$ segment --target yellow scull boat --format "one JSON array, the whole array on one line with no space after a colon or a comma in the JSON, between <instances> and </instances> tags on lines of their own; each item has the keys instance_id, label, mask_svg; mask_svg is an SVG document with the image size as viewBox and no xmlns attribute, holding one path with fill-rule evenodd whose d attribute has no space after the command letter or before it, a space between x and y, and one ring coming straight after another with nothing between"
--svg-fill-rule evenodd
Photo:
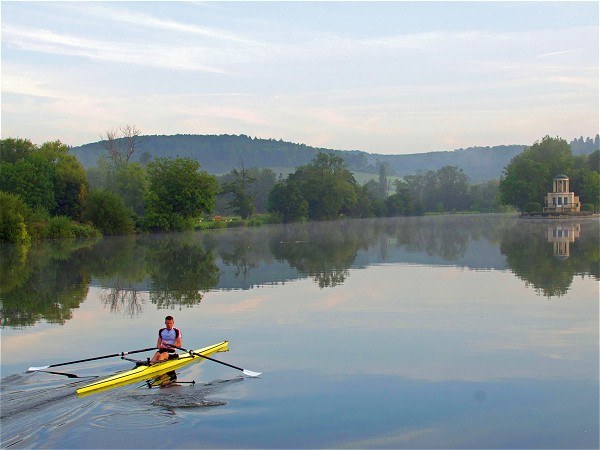
<instances>
[{"instance_id":1,"label":"yellow scull boat","mask_svg":"<svg viewBox=\"0 0 600 450\"><path fill-rule=\"evenodd\" d=\"M223 342L199 349L180 354L178 358L169 360L151 365L140 365L130 370L97 381L77 389L77 395L82 396L119 386L121 386L138 381L151 379L180 368L195 361L200 361L204 360L203 356L209 356L215 353L228 351L228 340Z\"/></svg>"}]
</instances>

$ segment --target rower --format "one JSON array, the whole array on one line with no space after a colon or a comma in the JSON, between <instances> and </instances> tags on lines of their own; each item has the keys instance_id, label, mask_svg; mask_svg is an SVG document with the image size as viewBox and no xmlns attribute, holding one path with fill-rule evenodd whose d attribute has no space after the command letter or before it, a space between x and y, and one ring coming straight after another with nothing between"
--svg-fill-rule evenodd
<instances>
[{"instance_id":1,"label":"rower","mask_svg":"<svg viewBox=\"0 0 600 450\"><path fill-rule=\"evenodd\" d=\"M151 364L169 359L177 358L178 356L172 346L177 347L181 347L182 343L182 335L180 330L174 327L174 319L171 315L165 317L165 327L160 329L158 333L157 348L158 349L150 363Z\"/></svg>"}]
</instances>

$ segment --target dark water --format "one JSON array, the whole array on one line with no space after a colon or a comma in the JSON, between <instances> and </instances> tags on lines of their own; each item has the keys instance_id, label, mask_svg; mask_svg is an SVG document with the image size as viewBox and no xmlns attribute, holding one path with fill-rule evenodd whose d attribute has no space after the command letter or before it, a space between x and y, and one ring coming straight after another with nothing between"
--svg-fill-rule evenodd
<instances>
[{"instance_id":1,"label":"dark water","mask_svg":"<svg viewBox=\"0 0 600 450\"><path fill-rule=\"evenodd\" d=\"M4 246L2 252L1 442L3 448L599 448L598 357L599 220L575 222L524 222L512 216L486 215L333 222L154 236L107 238L97 242L46 243L26 250ZM73 392L91 378L72 378L46 373L25 373L27 368L153 346L165 315L172 314L183 333L183 347L196 348L229 339L231 351L213 356L239 367L264 373L258 378L245 378L240 371L209 361L184 367L178 374L179 386L150 389L142 382L79 398ZM116 357L52 369L82 376L106 376L133 365Z\"/></svg>"}]
</instances>

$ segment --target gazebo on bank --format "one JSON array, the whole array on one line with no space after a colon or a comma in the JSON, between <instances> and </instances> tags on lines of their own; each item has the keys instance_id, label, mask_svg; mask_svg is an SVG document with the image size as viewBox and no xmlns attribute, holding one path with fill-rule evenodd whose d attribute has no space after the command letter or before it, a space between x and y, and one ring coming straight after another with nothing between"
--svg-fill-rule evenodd
<instances>
[{"instance_id":1,"label":"gazebo on bank","mask_svg":"<svg viewBox=\"0 0 600 450\"><path fill-rule=\"evenodd\" d=\"M570 192L569 183L569 176L562 174L558 174L553 177L553 190L546 195L544 203L543 212L554 213L565 213L580 212L580 202L579 197L574 194L574 192Z\"/></svg>"}]
</instances>

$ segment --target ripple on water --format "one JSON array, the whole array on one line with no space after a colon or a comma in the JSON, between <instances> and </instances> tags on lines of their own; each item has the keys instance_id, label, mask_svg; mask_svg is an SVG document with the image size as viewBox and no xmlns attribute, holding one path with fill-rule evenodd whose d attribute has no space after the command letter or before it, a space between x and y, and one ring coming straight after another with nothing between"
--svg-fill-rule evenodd
<instances>
[{"instance_id":1,"label":"ripple on water","mask_svg":"<svg viewBox=\"0 0 600 450\"><path fill-rule=\"evenodd\" d=\"M90 426L97 428L118 429L149 429L164 426L170 426L179 422L177 415L172 412L164 412L160 414L154 414L149 421L149 410L142 411L116 412L96 416L90 419Z\"/></svg>"}]
</instances>

